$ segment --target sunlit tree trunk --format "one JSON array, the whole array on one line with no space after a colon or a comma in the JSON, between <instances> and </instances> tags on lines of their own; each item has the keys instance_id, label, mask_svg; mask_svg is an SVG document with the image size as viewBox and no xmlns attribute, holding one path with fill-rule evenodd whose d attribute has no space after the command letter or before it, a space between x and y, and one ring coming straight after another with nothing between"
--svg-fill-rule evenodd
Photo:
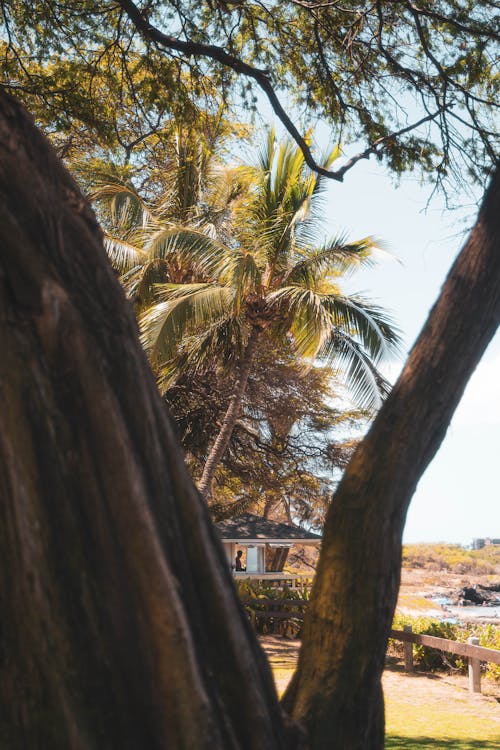
<instances>
[{"instance_id":1,"label":"sunlit tree trunk","mask_svg":"<svg viewBox=\"0 0 500 750\"><path fill-rule=\"evenodd\" d=\"M185 469L181 453L138 341L134 316L108 263L93 213L51 149L16 102L0 91L0 613L0 746L30 750L101 750L251 748L289 748L295 742L284 726L269 669L236 597L221 547L213 532L206 510Z\"/></svg>"},{"instance_id":2,"label":"sunlit tree trunk","mask_svg":"<svg viewBox=\"0 0 500 750\"><path fill-rule=\"evenodd\" d=\"M384 726L382 694L380 684L386 646L397 598L400 579L402 534L409 503L421 475L437 451L468 380L500 323L500 176L497 172L484 200L477 223L453 267L439 297L399 379L368 434L356 452L335 495L326 522L319 567L306 622L298 671L284 698L284 708L309 728L311 747L339 750L380 750L383 746Z\"/></svg>"}]
</instances>

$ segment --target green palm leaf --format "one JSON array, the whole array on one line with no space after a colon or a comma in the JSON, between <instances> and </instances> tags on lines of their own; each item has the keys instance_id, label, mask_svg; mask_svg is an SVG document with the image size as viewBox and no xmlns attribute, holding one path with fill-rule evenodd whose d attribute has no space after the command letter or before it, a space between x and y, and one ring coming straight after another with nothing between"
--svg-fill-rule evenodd
<instances>
[{"instance_id":1,"label":"green palm leaf","mask_svg":"<svg viewBox=\"0 0 500 750\"><path fill-rule=\"evenodd\" d=\"M181 262L208 276L218 276L221 270L225 267L228 249L225 245L212 236L200 230L182 227L159 228L151 235L146 245L149 256L165 259L169 256L178 258Z\"/></svg>"},{"instance_id":2,"label":"green palm leaf","mask_svg":"<svg viewBox=\"0 0 500 750\"><path fill-rule=\"evenodd\" d=\"M375 411L379 408L383 397L387 396L390 391L391 386L378 370L369 355L364 351L360 345L342 331L335 330L320 353L320 358L325 361L331 366L337 369L353 398L360 407Z\"/></svg>"},{"instance_id":3,"label":"green palm leaf","mask_svg":"<svg viewBox=\"0 0 500 750\"><path fill-rule=\"evenodd\" d=\"M298 286L287 286L270 293L267 298L270 304L278 309L280 316L287 320L287 327L293 338L294 348L298 356L313 359L321 348L331 328L329 315L322 303L322 297L311 290Z\"/></svg>"},{"instance_id":4,"label":"green palm leaf","mask_svg":"<svg viewBox=\"0 0 500 750\"><path fill-rule=\"evenodd\" d=\"M146 306L153 304L156 300L155 290L159 284L169 281L171 269L165 260L156 258L152 258L146 263L142 263L123 275L121 280L126 290L128 296L132 298L137 305L142 309Z\"/></svg>"},{"instance_id":5,"label":"green palm leaf","mask_svg":"<svg viewBox=\"0 0 500 750\"><path fill-rule=\"evenodd\" d=\"M124 274L132 270L145 260L147 254L141 247L114 236L106 235L104 239L104 245L107 253L113 266L120 274Z\"/></svg>"},{"instance_id":6,"label":"green palm leaf","mask_svg":"<svg viewBox=\"0 0 500 750\"><path fill-rule=\"evenodd\" d=\"M159 369L158 378L160 390L165 390L170 387L181 377L194 377L197 373L213 369L215 361L222 372L228 372L236 368L244 350L247 332L242 320L237 316L228 316L216 321L202 330L198 330L191 335L186 336L172 358L162 363Z\"/></svg>"},{"instance_id":7,"label":"green palm leaf","mask_svg":"<svg viewBox=\"0 0 500 750\"><path fill-rule=\"evenodd\" d=\"M205 325L224 315L231 300L229 290L224 287L204 283L177 285L170 284L160 285L157 290L160 301L147 310L140 318L141 339L145 348L150 354L153 362L163 361L171 359L186 332L197 326Z\"/></svg>"},{"instance_id":8,"label":"green palm leaf","mask_svg":"<svg viewBox=\"0 0 500 750\"><path fill-rule=\"evenodd\" d=\"M362 400L363 407L368 398L372 406L376 402L375 393L381 394L384 381L377 373L374 363L390 351L396 351L400 338L384 311L360 298L344 297L338 294L324 294L299 286L287 286L268 294L269 303L278 307L283 315L288 314L288 329L292 335L294 348L298 356L306 358L311 361L315 358L341 362L352 385L353 394Z\"/></svg>"},{"instance_id":9,"label":"green palm leaf","mask_svg":"<svg viewBox=\"0 0 500 750\"><path fill-rule=\"evenodd\" d=\"M249 252L243 252L238 249L228 253L227 261L224 268L223 277L228 278L234 294L234 310L236 315L240 314L242 299L251 295L259 292L262 282L262 273L255 256Z\"/></svg>"},{"instance_id":10,"label":"green palm leaf","mask_svg":"<svg viewBox=\"0 0 500 750\"><path fill-rule=\"evenodd\" d=\"M121 233L136 229L137 227L144 226L155 221L154 210L141 197L133 187L119 182L99 185L91 194L91 201L103 204L109 212L111 222L117 231Z\"/></svg>"},{"instance_id":11,"label":"green palm leaf","mask_svg":"<svg viewBox=\"0 0 500 750\"><path fill-rule=\"evenodd\" d=\"M347 333L352 338L360 342L369 356L375 361L385 354L397 352L400 342L400 336L386 312L381 308L357 296L321 295L323 306L330 316L332 328Z\"/></svg>"},{"instance_id":12,"label":"green palm leaf","mask_svg":"<svg viewBox=\"0 0 500 750\"><path fill-rule=\"evenodd\" d=\"M327 277L345 277L361 267L365 267L375 264L372 255L372 250L380 246L374 238L369 237L353 242L347 243L343 235L333 239L327 244L316 249L305 249L298 252L299 259L286 275L284 281L300 284L312 288Z\"/></svg>"}]
</instances>

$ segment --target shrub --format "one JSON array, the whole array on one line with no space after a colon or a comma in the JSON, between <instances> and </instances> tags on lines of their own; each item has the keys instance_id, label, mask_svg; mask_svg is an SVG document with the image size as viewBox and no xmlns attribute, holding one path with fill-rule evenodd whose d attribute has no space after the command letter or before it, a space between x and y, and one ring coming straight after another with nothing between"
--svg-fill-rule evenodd
<instances>
[{"instance_id":1,"label":"shrub","mask_svg":"<svg viewBox=\"0 0 500 750\"><path fill-rule=\"evenodd\" d=\"M423 617L414 617L396 614L393 624L393 629L402 630L404 625L411 625L414 633L430 635L437 637L464 642L471 636L479 637L479 645L500 650L500 630L496 625L473 624L456 624L438 621ZM426 671L445 671L449 669L460 671L463 675L467 673L467 658L444 652L429 647L414 644L413 648L414 660L416 667ZM490 663L482 663L481 668L485 675L500 683L500 666ZM401 657L403 653L403 643L390 638L388 652Z\"/></svg>"},{"instance_id":2,"label":"shrub","mask_svg":"<svg viewBox=\"0 0 500 750\"><path fill-rule=\"evenodd\" d=\"M467 574L484 575L500 573L500 547L489 546L478 550L470 550L458 545L432 544L421 544L419 545L406 545L403 550L403 565L408 568L422 568L432 571L443 571L450 570L457 574Z\"/></svg>"},{"instance_id":3,"label":"shrub","mask_svg":"<svg viewBox=\"0 0 500 750\"><path fill-rule=\"evenodd\" d=\"M309 601L310 593L309 589L298 590L285 587L279 589L256 581L243 580L235 582L237 590L241 599L261 599L266 600L271 599L276 601L276 605L282 611L304 612L306 607L291 606L286 604L280 604L280 600ZM265 611L264 605L260 608L258 602L250 603L243 601L243 605L251 621L258 633L265 634L274 632L274 623L270 620L259 616L259 611ZM279 620L279 631L281 635L297 637L301 633L302 621L291 616L289 620Z\"/></svg>"}]
</instances>

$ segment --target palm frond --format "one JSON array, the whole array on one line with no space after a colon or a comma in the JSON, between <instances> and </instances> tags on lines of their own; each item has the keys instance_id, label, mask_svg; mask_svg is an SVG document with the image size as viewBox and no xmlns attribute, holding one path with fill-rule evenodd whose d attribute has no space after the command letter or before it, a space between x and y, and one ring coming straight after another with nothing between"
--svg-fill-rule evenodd
<instances>
[{"instance_id":1,"label":"palm frond","mask_svg":"<svg viewBox=\"0 0 500 750\"><path fill-rule=\"evenodd\" d=\"M142 247L136 245L114 236L107 234L104 238L104 247L113 266L118 273L122 275L134 268L146 258L147 254Z\"/></svg>"},{"instance_id":2,"label":"palm frond","mask_svg":"<svg viewBox=\"0 0 500 750\"><path fill-rule=\"evenodd\" d=\"M274 306L279 310L281 319L286 318L288 322L288 329L292 336L294 349L298 357L314 358L324 343L326 337L330 332L331 327L330 318L322 302L322 296L317 294L313 291L299 286L287 286L270 293L267 298L270 305Z\"/></svg>"},{"instance_id":3,"label":"palm frond","mask_svg":"<svg viewBox=\"0 0 500 750\"><path fill-rule=\"evenodd\" d=\"M331 335L320 354L321 359L325 361L332 367L337 369L353 399L360 407L372 411L376 411L391 389L390 383L384 378L371 359L358 343L353 340L350 336L337 329Z\"/></svg>"},{"instance_id":4,"label":"palm frond","mask_svg":"<svg viewBox=\"0 0 500 750\"><path fill-rule=\"evenodd\" d=\"M254 254L238 250L228 253L223 271L222 277L227 279L233 291L234 299L234 310L236 314L240 313L242 299L250 295L258 292L262 283L262 272L260 267Z\"/></svg>"},{"instance_id":5,"label":"palm frond","mask_svg":"<svg viewBox=\"0 0 500 750\"><path fill-rule=\"evenodd\" d=\"M159 285L171 281L171 269L169 263L165 260L156 258L152 258L146 263L142 263L131 270L122 276L121 281L125 288L128 296L133 299L138 308L143 309L153 304L156 300L156 290Z\"/></svg>"},{"instance_id":6,"label":"palm frond","mask_svg":"<svg viewBox=\"0 0 500 750\"><path fill-rule=\"evenodd\" d=\"M172 358L180 341L187 331L192 327L206 325L225 315L231 302L230 294L227 288L211 284L183 284L179 285L169 284L159 285L157 291L160 301L145 311L140 318L141 340L145 349L149 352L153 361L165 361Z\"/></svg>"},{"instance_id":7,"label":"palm frond","mask_svg":"<svg viewBox=\"0 0 500 750\"><path fill-rule=\"evenodd\" d=\"M158 382L161 391L165 390L170 387L182 377L190 378L208 369L213 371L214 363L225 373L236 368L242 356L248 333L245 329L242 319L237 316L228 316L216 321L205 329L196 331L192 334L184 337L173 358L162 363L158 371Z\"/></svg>"},{"instance_id":8,"label":"palm frond","mask_svg":"<svg viewBox=\"0 0 500 750\"><path fill-rule=\"evenodd\" d=\"M323 246L315 249L306 248L298 251L299 259L290 270L286 277L285 281L306 285L310 287L326 277L331 276L337 277L341 276L345 277L361 267L373 265L372 251L381 245L372 237L367 237L360 240L348 243L345 236L337 236Z\"/></svg>"},{"instance_id":9,"label":"palm frond","mask_svg":"<svg viewBox=\"0 0 500 750\"><path fill-rule=\"evenodd\" d=\"M214 164L207 176L207 188L206 197L204 203L212 209L227 212L235 201L245 195L254 178L254 171L242 166L230 167L219 164Z\"/></svg>"},{"instance_id":10,"label":"palm frond","mask_svg":"<svg viewBox=\"0 0 500 750\"><path fill-rule=\"evenodd\" d=\"M295 143L287 139L279 145L273 167L273 189L276 196L276 200L279 205L284 206L303 194L306 183L301 178L304 165L304 156L301 149L297 147Z\"/></svg>"},{"instance_id":11,"label":"palm frond","mask_svg":"<svg viewBox=\"0 0 500 750\"><path fill-rule=\"evenodd\" d=\"M155 221L154 211L131 186L119 182L99 185L91 194L91 201L102 204L109 213L111 222L116 231L121 234Z\"/></svg>"},{"instance_id":12,"label":"palm frond","mask_svg":"<svg viewBox=\"0 0 500 750\"><path fill-rule=\"evenodd\" d=\"M160 228L150 236L146 246L149 256L159 258L176 257L182 262L188 264L192 267L209 276L217 276L226 261L228 248L216 238L200 230L180 226L174 227Z\"/></svg>"},{"instance_id":13,"label":"palm frond","mask_svg":"<svg viewBox=\"0 0 500 750\"><path fill-rule=\"evenodd\" d=\"M262 146L258 154L257 161L257 166L260 171L265 174L270 174L272 167L276 145L276 138L274 126L273 126L268 129L267 137Z\"/></svg>"},{"instance_id":14,"label":"palm frond","mask_svg":"<svg viewBox=\"0 0 500 750\"><path fill-rule=\"evenodd\" d=\"M385 355L397 353L401 340L400 333L393 323L389 315L380 307L358 296L347 296L323 294L321 296L323 306L330 316L332 329L340 330L350 335L350 337L359 341L367 353L375 362Z\"/></svg>"}]
</instances>

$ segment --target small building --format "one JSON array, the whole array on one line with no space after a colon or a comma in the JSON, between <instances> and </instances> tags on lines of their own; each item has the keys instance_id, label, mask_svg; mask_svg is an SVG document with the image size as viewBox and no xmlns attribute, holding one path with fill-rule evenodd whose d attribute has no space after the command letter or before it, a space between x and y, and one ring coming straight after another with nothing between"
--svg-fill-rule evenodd
<instances>
[{"instance_id":1,"label":"small building","mask_svg":"<svg viewBox=\"0 0 500 750\"><path fill-rule=\"evenodd\" d=\"M284 567L290 548L294 545L320 545L321 537L317 534L305 530L297 526L276 522L250 513L246 513L239 516L221 521L215 524L224 547L229 565L235 578L270 579L274 580L289 579L290 575L283 574ZM240 572L235 570L235 559L238 550L242 550L243 565L246 569Z\"/></svg>"},{"instance_id":2,"label":"small building","mask_svg":"<svg viewBox=\"0 0 500 750\"><path fill-rule=\"evenodd\" d=\"M472 550L478 550L488 546L500 546L500 538L475 538L472 542Z\"/></svg>"}]
</instances>

